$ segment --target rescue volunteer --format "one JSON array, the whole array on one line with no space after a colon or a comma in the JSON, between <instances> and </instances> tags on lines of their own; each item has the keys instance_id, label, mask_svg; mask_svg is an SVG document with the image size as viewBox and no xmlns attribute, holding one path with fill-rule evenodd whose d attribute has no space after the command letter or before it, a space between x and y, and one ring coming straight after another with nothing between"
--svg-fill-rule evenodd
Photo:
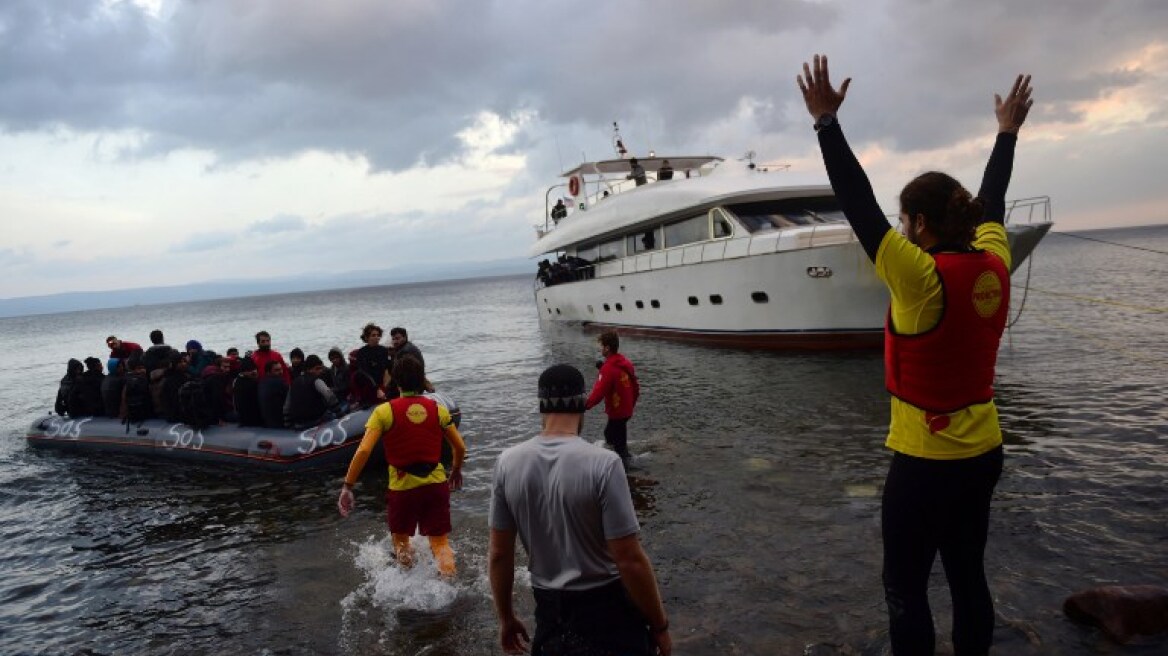
<instances>
[{"instance_id":1,"label":"rescue volunteer","mask_svg":"<svg viewBox=\"0 0 1168 656\"><path fill-rule=\"evenodd\" d=\"M341 515L347 518L356 503L351 489L359 477L373 449L380 439L389 467L389 482L387 496L387 522L392 538L396 558L403 567L411 567L415 558L409 540L416 531L427 537L439 571L445 577L453 577L456 571L454 555L447 538L451 531L450 508L450 491L460 489L462 482L461 468L466 452L465 445L447 409L433 400L421 395L424 383L423 367L417 359L407 355L395 360L392 377L402 396L381 404L374 410L366 424L366 432L351 462L338 499L338 508ZM443 439L449 444L453 452L453 463L449 473L440 461Z\"/></svg>"},{"instance_id":2,"label":"rescue volunteer","mask_svg":"<svg viewBox=\"0 0 1168 656\"><path fill-rule=\"evenodd\" d=\"M1006 192L1010 179L1017 136L1032 104L1029 76L1018 76L1005 101L994 95L999 131L976 199L946 173L930 172L918 176L900 192L902 235L891 227L877 203L869 181L847 143L836 116L852 80L845 80L838 91L830 84L827 57L815 55L813 67L805 63L797 81L812 118L832 187L848 220L892 296L885 332L885 383L891 394L891 419L886 445L894 452L882 497L883 576L893 654L898 656L934 653L935 634L927 595L928 577L939 551L953 599L953 643L955 655L988 653L993 637L994 609L983 566L991 499L1003 465L1002 436L992 388L998 344L1006 322L1009 293L1010 252L1004 225Z\"/></svg>"}]
</instances>

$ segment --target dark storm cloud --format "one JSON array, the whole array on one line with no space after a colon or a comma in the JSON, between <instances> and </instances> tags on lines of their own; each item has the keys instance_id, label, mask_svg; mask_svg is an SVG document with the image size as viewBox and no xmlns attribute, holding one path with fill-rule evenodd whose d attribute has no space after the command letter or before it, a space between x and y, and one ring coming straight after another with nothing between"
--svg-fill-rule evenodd
<instances>
[{"instance_id":1,"label":"dark storm cloud","mask_svg":"<svg viewBox=\"0 0 1168 656\"><path fill-rule=\"evenodd\" d=\"M793 80L801 62L816 51L829 52L837 78L856 77L844 114L855 138L888 140L903 149L938 147L992 126L992 94L1006 92L1015 72L1032 71L1045 111L1074 118L1068 105L1138 81L1139 72L1106 69L1098 53L1124 53L1162 37L1168 6L1163 0L1018 2L1002 0L980 2L889 0L866 3L763 0L727 3L666 1L573 3L530 0L489 2L352 0L333 3L299 0L177 2L155 20L129 2L8 0L0 8L0 128L12 132L57 129L132 130L143 138L127 155L144 157L186 148L208 149L224 162L279 157L314 150L366 156L376 170L444 162L461 154L456 132L471 125L477 112L487 109L506 117L531 109L562 133L581 128L603 135L615 118L629 127L629 141L671 147L708 143L708 125L733 113L744 97L761 100L756 119L766 132L806 131L805 121L790 121L802 107Z\"/></svg>"}]
</instances>

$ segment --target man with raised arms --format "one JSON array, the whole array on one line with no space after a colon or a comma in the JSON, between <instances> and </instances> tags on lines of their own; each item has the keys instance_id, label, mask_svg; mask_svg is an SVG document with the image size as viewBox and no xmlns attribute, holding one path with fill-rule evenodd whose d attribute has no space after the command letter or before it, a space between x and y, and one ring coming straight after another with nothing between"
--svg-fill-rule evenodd
<instances>
[{"instance_id":1,"label":"man with raised arms","mask_svg":"<svg viewBox=\"0 0 1168 656\"><path fill-rule=\"evenodd\" d=\"M991 497L1003 467L1002 437L992 386L1000 337L1005 327L1010 281L1010 254L1005 227L1005 196L1011 175L1017 135L1032 105L1030 77L1019 75L1005 100L995 94L998 133L976 198L951 176L932 170L906 184L899 197L903 235L891 227L877 203L868 178L847 143L837 115L852 80L846 79L837 91L830 83L827 58L818 54L796 79L813 122L830 182L848 221L892 296L885 334L885 384L891 394L891 419L886 444L893 452L882 500L883 576L892 650L897 656L934 654L935 634L928 598L928 579L939 551L953 602L953 643L956 656L987 654L993 639L994 609L984 569Z\"/></svg>"}]
</instances>

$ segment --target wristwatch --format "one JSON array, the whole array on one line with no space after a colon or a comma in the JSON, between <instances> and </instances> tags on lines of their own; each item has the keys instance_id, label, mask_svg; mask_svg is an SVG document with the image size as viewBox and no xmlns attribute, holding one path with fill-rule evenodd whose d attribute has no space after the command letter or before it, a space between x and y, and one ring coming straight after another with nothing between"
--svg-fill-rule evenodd
<instances>
[{"instance_id":1,"label":"wristwatch","mask_svg":"<svg viewBox=\"0 0 1168 656\"><path fill-rule=\"evenodd\" d=\"M815 131L818 132L823 129L831 126L836 123L836 119L834 115L827 113L820 115L813 125Z\"/></svg>"}]
</instances>

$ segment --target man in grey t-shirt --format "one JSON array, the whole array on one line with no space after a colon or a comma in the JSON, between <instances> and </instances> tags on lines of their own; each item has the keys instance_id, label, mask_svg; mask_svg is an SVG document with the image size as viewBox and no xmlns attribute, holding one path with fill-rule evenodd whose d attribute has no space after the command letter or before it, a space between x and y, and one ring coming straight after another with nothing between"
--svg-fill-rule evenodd
<instances>
[{"instance_id":1,"label":"man in grey t-shirt","mask_svg":"<svg viewBox=\"0 0 1168 656\"><path fill-rule=\"evenodd\" d=\"M585 386L582 374L570 365L556 365L546 370L539 379L540 410L543 415L543 429L537 437L505 450L496 461L490 515L489 573L495 608L500 622L500 644L507 653L524 651L528 639L527 629L514 613L512 602L517 535L525 547L536 605L536 629L530 652L535 656L552 651L597 649L626 654L671 654L671 641L667 619L652 567L638 540L639 528L621 461L616 454L587 443L579 437L584 412Z\"/></svg>"}]
</instances>

